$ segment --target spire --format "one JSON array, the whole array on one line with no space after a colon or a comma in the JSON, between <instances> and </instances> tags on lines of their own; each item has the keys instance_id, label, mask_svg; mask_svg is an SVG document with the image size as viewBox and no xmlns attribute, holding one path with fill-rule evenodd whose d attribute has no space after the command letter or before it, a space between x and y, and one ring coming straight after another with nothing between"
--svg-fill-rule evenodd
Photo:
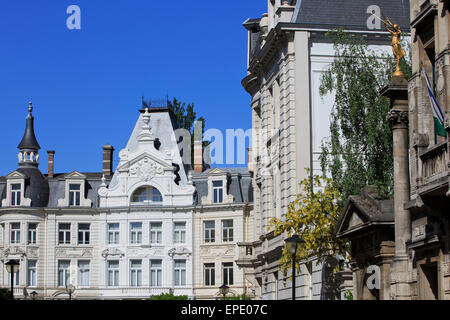
<instances>
[{"instance_id":1,"label":"spire","mask_svg":"<svg viewBox=\"0 0 450 320\"><path fill-rule=\"evenodd\" d=\"M26 118L26 127L24 135L18 147L19 151L20 149L19 156L19 164L32 164L36 166L39 157L38 152L40 147L35 136L34 129L34 118L32 114L33 107L31 102L29 102L28 110L29 112Z\"/></svg>"}]
</instances>

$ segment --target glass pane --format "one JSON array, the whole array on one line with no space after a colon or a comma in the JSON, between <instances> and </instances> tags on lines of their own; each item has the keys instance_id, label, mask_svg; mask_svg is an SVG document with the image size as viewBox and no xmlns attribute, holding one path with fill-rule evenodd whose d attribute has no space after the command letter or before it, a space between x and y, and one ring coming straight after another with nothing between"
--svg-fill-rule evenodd
<instances>
[{"instance_id":1,"label":"glass pane","mask_svg":"<svg viewBox=\"0 0 450 320\"><path fill-rule=\"evenodd\" d=\"M213 181L213 187L222 187L223 185L223 181Z\"/></svg>"},{"instance_id":2,"label":"glass pane","mask_svg":"<svg viewBox=\"0 0 450 320\"><path fill-rule=\"evenodd\" d=\"M69 190L72 191L80 191L81 189L81 185L79 184L69 184Z\"/></svg>"},{"instance_id":3,"label":"glass pane","mask_svg":"<svg viewBox=\"0 0 450 320\"><path fill-rule=\"evenodd\" d=\"M21 190L21 184L12 184L11 186L11 190Z\"/></svg>"}]
</instances>

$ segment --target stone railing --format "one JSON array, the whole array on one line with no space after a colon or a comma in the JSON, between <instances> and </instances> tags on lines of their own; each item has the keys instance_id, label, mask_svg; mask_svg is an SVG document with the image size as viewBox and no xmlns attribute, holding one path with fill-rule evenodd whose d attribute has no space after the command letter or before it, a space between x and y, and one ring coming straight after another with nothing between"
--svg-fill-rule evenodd
<instances>
[{"instance_id":1,"label":"stone railing","mask_svg":"<svg viewBox=\"0 0 450 320\"><path fill-rule=\"evenodd\" d=\"M171 288L161 287L156 287L152 288L146 287L127 287L125 288L120 288L121 290L122 295L127 296L147 296L149 297L153 295L159 295L165 293L169 293L171 292Z\"/></svg>"},{"instance_id":2,"label":"stone railing","mask_svg":"<svg viewBox=\"0 0 450 320\"><path fill-rule=\"evenodd\" d=\"M446 141L431 147L426 150L419 155L421 160L422 165L421 166L419 176L421 184L427 184L431 182L447 175L448 173L448 154L447 143Z\"/></svg>"}]
</instances>

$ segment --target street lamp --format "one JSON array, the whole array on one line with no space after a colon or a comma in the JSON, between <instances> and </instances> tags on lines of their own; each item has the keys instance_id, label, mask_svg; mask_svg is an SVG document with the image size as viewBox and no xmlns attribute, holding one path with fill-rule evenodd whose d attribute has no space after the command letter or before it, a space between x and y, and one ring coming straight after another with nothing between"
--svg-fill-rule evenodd
<instances>
[{"instance_id":1,"label":"street lamp","mask_svg":"<svg viewBox=\"0 0 450 320\"><path fill-rule=\"evenodd\" d=\"M223 296L225 298L229 291L229 286L228 286L225 284L223 284L223 285L219 287L219 290L220 292Z\"/></svg>"},{"instance_id":2,"label":"street lamp","mask_svg":"<svg viewBox=\"0 0 450 320\"><path fill-rule=\"evenodd\" d=\"M36 300L36 299L38 295L39 294L35 291L32 291L30 294L32 300Z\"/></svg>"},{"instance_id":3,"label":"street lamp","mask_svg":"<svg viewBox=\"0 0 450 320\"><path fill-rule=\"evenodd\" d=\"M67 284L69 285L66 285L66 290L69 295L69 300L71 300L73 292L75 291L75 287L71 284Z\"/></svg>"},{"instance_id":4,"label":"street lamp","mask_svg":"<svg viewBox=\"0 0 450 320\"><path fill-rule=\"evenodd\" d=\"M20 262L17 260L9 260L6 264L5 262L6 269L9 274L10 272L11 288L11 300L15 299L14 298L14 292L13 294L14 286L14 276L19 270Z\"/></svg>"},{"instance_id":5,"label":"street lamp","mask_svg":"<svg viewBox=\"0 0 450 320\"><path fill-rule=\"evenodd\" d=\"M287 251L291 254L292 258L292 300L295 300L295 270L295 259L298 246L298 245L303 243L306 242L302 239L296 234L295 234L290 237L286 239L285 239Z\"/></svg>"}]
</instances>

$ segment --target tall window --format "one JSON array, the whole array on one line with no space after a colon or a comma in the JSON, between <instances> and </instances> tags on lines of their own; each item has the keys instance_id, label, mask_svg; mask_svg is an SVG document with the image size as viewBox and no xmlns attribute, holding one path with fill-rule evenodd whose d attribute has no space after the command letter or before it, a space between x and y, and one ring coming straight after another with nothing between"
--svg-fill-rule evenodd
<instances>
[{"instance_id":1,"label":"tall window","mask_svg":"<svg viewBox=\"0 0 450 320\"><path fill-rule=\"evenodd\" d=\"M228 242L233 241L233 220L222 220L222 234L223 242Z\"/></svg>"},{"instance_id":2,"label":"tall window","mask_svg":"<svg viewBox=\"0 0 450 320\"><path fill-rule=\"evenodd\" d=\"M215 242L215 221L205 221L204 224L204 242L206 243Z\"/></svg>"},{"instance_id":3,"label":"tall window","mask_svg":"<svg viewBox=\"0 0 450 320\"><path fill-rule=\"evenodd\" d=\"M133 244L141 244L142 242L142 223L141 223L135 222L137 223L130 223L130 243Z\"/></svg>"},{"instance_id":4,"label":"tall window","mask_svg":"<svg viewBox=\"0 0 450 320\"><path fill-rule=\"evenodd\" d=\"M150 286L153 287L161 287L162 285L162 260L150 260Z\"/></svg>"},{"instance_id":5,"label":"tall window","mask_svg":"<svg viewBox=\"0 0 450 320\"><path fill-rule=\"evenodd\" d=\"M11 184L11 206L20 206L21 202L21 184Z\"/></svg>"},{"instance_id":6,"label":"tall window","mask_svg":"<svg viewBox=\"0 0 450 320\"><path fill-rule=\"evenodd\" d=\"M61 260L59 261L58 262L58 286L60 287L64 287L69 284L70 284L70 261L68 260Z\"/></svg>"},{"instance_id":7,"label":"tall window","mask_svg":"<svg viewBox=\"0 0 450 320\"><path fill-rule=\"evenodd\" d=\"M31 223L29 224L28 225L28 244L36 244L37 242L37 224L35 223Z\"/></svg>"},{"instance_id":8,"label":"tall window","mask_svg":"<svg viewBox=\"0 0 450 320\"><path fill-rule=\"evenodd\" d=\"M20 273L20 268L14 275L14 286L19 286L20 284L20 277L19 279ZM11 278L10 276L6 277L8 278L8 286L12 285L11 284Z\"/></svg>"},{"instance_id":9,"label":"tall window","mask_svg":"<svg viewBox=\"0 0 450 320\"><path fill-rule=\"evenodd\" d=\"M108 226L108 244L119 244L120 226L120 224L118 223L109 223Z\"/></svg>"},{"instance_id":10,"label":"tall window","mask_svg":"<svg viewBox=\"0 0 450 320\"><path fill-rule=\"evenodd\" d=\"M223 181L213 181L213 199L214 203L222 203L223 201Z\"/></svg>"},{"instance_id":11,"label":"tall window","mask_svg":"<svg viewBox=\"0 0 450 320\"><path fill-rule=\"evenodd\" d=\"M58 236L59 244L70 244L71 242L71 224L69 223L60 223L59 226Z\"/></svg>"},{"instance_id":12,"label":"tall window","mask_svg":"<svg viewBox=\"0 0 450 320\"><path fill-rule=\"evenodd\" d=\"M20 223L11 223L10 226L10 243L13 244L19 244L20 242Z\"/></svg>"},{"instance_id":13,"label":"tall window","mask_svg":"<svg viewBox=\"0 0 450 320\"><path fill-rule=\"evenodd\" d=\"M35 287L36 285L37 281L36 274L37 276L36 269L37 261L35 260L28 260L27 265L27 285L31 287Z\"/></svg>"},{"instance_id":14,"label":"tall window","mask_svg":"<svg viewBox=\"0 0 450 320\"><path fill-rule=\"evenodd\" d=\"M90 224L89 224L82 223L78 224L78 244L89 244L90 242Z\"/></svg>"},{"instance_id":15,"label":"tall window","mask_svg":"<svg viewBox=\"0 0 450 320\"><path fill-rule=\"evenodd\" d=\"M175 260L174 263L174 285L177 286L185 286L186 284L186 260Z\"/></svg>"},{"instance_id":16,"label":"tall window","mask_svg":"<svg viewBox=\"0 0 450 320\"><path fill-rule=\"evenodd\" d=\"M107 268L108 276L108 280L107 285L110 287L118 287L119 285L119 261L113 260L109 261L108 260Z\"/></svg>"},{"instance_id":17,"label":"tall window","mask_svg":"<svg viewBox=\"0 0 450 320\"><path fill-rule=\"evenodd\" d=\"M90 285L90 261L78 261L78 282L79 286L84 287L89 287Z\"/></svg>"},{"instance_id":18,"label":"tall window","mask_svg":"<svg viewBox=\"0 0 450 320\"><path fill-rule=\"evenodd\" d=\"M177 222L175 223L174 224L174 243L185 243L186 239L186 223L184 222Z\"/></svg>"},{"instance_id":19,"label":"tall window","mask_svg":"<svg viewBox=\"0 0 450 320\"><path fill-rule=\"evenodd\" d=\"M80 206L81 190L81 185L79 184L69 184L69 206Z\"/></svg>"},{"instance_id":20,"label":"tall window","mask_svg":"<svg viewBox=\"0 0 450 320\"><path fill-rule=\"evenodd\" d=\"M155 244L161 244L162 242L162 223L160 222L154 222L150 223L150 243Z\"/></svg>"},{"instance_id":21,"label":"tall window","mask_svg":"<svg viewBox=\"0 0 450 320\"><path fill-rule=\"evenodd\" d=\"M130 286L133 287L140 287L142 284L142 260L131 260L130 263Z\"/></svg>"},{"instance_id":22,"label":"tall window","mask_svg":"<svg viewBox=\"0 0 450 320\"><path fill-rule=\"evenodd\" d=\"M206 263L208 264L204 264L204 282L205 286L214 286L215 284L215 267L214 263Z\"/></svg>"},{"instance_id":23,"label":"tall window","mask_svg":"<svg viewBox=\"0 0 450 320\"><path fill-rule=\"evenodd\" d=\"M223 284L228 285L233 285L233 263L223 263L222 266L223 280Z\"/></svg>"},{"instance_id":24,"label":"tall window","mask_svg":"<svg viewBox=\"0 0 450 320\"><path fill-rule=\"evenodd\" d=\"M159 190L153 187L149 186L145 186L137 189L133 194L131 200L134 203L158 203L163 201L162 195L161 194Z\"/></svg>"}]
</instances>

